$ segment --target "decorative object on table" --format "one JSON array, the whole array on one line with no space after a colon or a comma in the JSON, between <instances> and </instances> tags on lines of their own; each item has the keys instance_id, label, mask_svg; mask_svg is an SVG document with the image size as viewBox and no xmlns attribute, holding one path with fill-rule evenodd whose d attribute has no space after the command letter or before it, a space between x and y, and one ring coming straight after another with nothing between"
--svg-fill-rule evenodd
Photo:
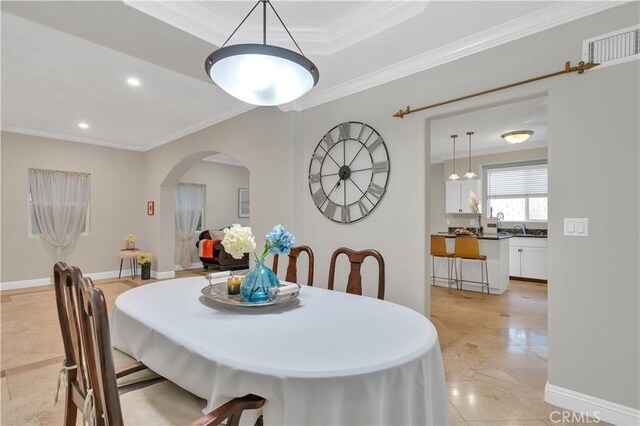
<instances>
[{"instance_id":1,"label":"decorative object on table","mask_svg":"<svg viewBox=\"0 0 640 426\"><path fill-rule=\"evenodd\" d=\"M457 235L463 235L467 236L471 235L471 231L470 231L465 227L463 228L461 228L455 229L454 234Z\"/></svg>"},{"instance_id":2,"label":"decorative object on table","mask_svg":"<svg viewBox=\"0 0 640 426\"><path fill-rule=\"evenodd\" d=\"M387 191L390 173L390 164L388 151L382 136L374 129L365 123L352 121L336 125L321 138L313 153L309 166L308 176L309 188L313 201L319 211L331 221L344 224L354 223L364 219L372 213L380 203Z\"/></svg>"},{"instance_id":3,"label":"decorative object on table","mask_svg":"<svg viewBox=\"0 0 640 426\"><path fill-rule=\"evenodd\" d=\"M470 191L469 196L469 204L471 209L474 213L478 214L478 223L477 230L476 234L480 236L484 235L484 229L482 226L481 221L482 215L479 206L480 203L476 195L473 191Z\"/></svg>"},{"instance_id":4,"label":"decorative object on table","mask_svg":"<svg viewBox=\"0 0 640 426\"><path fill-rule=\"evenodd\" d=\"M155 214L155 206L154 201L148 201L147 204L147 215L152 216Z\"/></svg>"},{"instance_id":5,"label":"decorative object on table","mask_svg":"<svg viewBox=\"0 0 640 426\"><path fill-rule=\"evenodd\" d=\"M129 250L131 250L135 248L136 237L132 234L128 234L128 235L124 237L123 241L124 241L126 246L125 248Z\"/></svg>"},{"instance_id":6,"label":"decorative object on table","mask_svg":"<svg viewBox=\"0 0 640 426\"><path fill-rule=\"evenodd\" d=\"M238 218L250 218L250 189L244 188L238 188Z\"/></svg>"},{"instance_id":7,"label":"decorative object on table","mask_svg":"<svg viewBox=\"0 0 640 426\"><path fill-rule=\"evenodd\" d=\"M317 67L304 54L269 0L259 0L231 34L221 47L209 55L205 62L205 69L207 74L215 84L235 98L254 105L267 106L281 105L292 101L302 96L314 87L319 79L319 73ZM241 44L226 46L231 38L261 2L263 6L263 37L262 44ZM300 53L266 43L266 23L267 5L269 5Z\"/></svg>"},{"instance_id":8,"label":"decorative object on table","mask_svg":"<svg viewBox=\"0 0 640 426\"><path fill-rule=\"evenodd\" d=\"M152 253L140 253L137 257L137 262L139 266L140 264L141 269L141 273L140 278L144 280L152 278L150 274L153 255Z\"/></svg>"},{"instance_id":9,"label":"decorative object on table","mask_svg":"<svg viewBox=\"0 0 640 426\"><path fill-rule=\"evenodd\" d=\"M201 289L201 294L208 299L227 305L245 307L259 307L275 305L287 302L296 299L299 295L299 291L301 287L299 284L295 284L277 287L273 288L266 300L262 302L251 302L244 300L240 294L234 295L228 294L228 285L225 281L221 283L211 284Z\"/></svg>"},{"instance_id":10,"label":"decorative object on table","mask_svg":"<svg viewBox=\"0 0 640 426\"><path fill-rule=\"evenodd\" d=\"M230 295L235 295L240 294L240 287L242 282L244 278L244 276L235 276L233 275L227 279L228 293Z\"/></svg>"},{"instance_id":11,"label":"decorative object on table","mask_svg":"<svg viewBox=\"0 0 640 426\"><path fill-rule=\"evenodd\" d=\"M249 302L263 302L268 300L272 288L280 286L280 282L274 272L263 263L268 254L287 254L295 242L295 238L281 225L276 225L266 236L265 246L261 255L256 257L256 265L245 277L240 287L240 291L243 299ZM255 240L250 227L244 227L239 224L234 224L233 226L224 230L225 236L222 243L225 248L234 258L239 259L247 252L255 250L256 246Z\"/></svg>"}]
</instances>

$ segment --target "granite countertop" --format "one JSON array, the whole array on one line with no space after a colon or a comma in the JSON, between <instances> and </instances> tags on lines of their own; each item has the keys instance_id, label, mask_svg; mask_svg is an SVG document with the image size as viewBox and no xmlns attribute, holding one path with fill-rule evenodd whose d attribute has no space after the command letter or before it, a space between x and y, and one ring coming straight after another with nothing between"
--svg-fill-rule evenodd
<instances>
[{"instance_id":1,"label":"granite countertop","mask_svg":"<svg viewBox=\"0 0 640 426\"><path fill-rule=\"evenodd\" d=\"M500 235L496 235L486 234L482 236L478 236L474 234L468 235L463 235L453 234L446 232L441 232L431 235L438 236L444 236L445 238L468 237L476 237L482 240L499 240L511 238L514 236L510 234Z\"/></svg>"},{"instance_id":2,"label":"granite countertop","mask_svg":"<svg viewBox=\"0 0 640 426\"><path fill-rule=\"evenodd\" d=\"M512 234L513 237L524 238L547 238L547 235L526 234Z\"/></svg>"}]
</instances>

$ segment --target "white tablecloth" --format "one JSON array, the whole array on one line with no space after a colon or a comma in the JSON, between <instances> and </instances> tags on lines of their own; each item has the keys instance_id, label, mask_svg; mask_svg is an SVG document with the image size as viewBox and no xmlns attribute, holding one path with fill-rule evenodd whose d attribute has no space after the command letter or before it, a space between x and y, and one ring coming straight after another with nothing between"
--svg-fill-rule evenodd
<instances>
[{"instance_id":1,"label":"white tablecloth","mask_svg":"<svg viewBox=\"0 0 640 426\"><path fill-rule=\"evenodd\" d=\"M113 344L185 389L208 401L206 412L235 397L253 393L268 399L264 409L264 425L374 425L378 424L405 425L447 424L447 404L443 366L436 330L430 321L413 310L385 301L312 287L303 286L298 300L279 305L256 308L227 307L200 297L200 290L208 283L202 277L194 277L150 284L127 291L117 298L111 319Z\"/></svg>"}]
</instances>

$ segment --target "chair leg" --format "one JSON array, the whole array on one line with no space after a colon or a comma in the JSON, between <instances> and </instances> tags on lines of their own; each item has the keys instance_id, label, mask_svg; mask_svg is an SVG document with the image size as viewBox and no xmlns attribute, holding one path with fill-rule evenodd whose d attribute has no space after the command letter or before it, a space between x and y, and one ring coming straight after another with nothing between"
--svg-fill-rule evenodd
<instances>
[{"instance_id":1,"label":"chair leg","mask_svg":"<svg viewBox=\"0 0 640 426\"><path fill-rule=\"evenodd\" d=\"M119 275L119 279L121 279L121 275L123 262L123 259L121 259L120 266Z\"/></svg>"}]
</instances>

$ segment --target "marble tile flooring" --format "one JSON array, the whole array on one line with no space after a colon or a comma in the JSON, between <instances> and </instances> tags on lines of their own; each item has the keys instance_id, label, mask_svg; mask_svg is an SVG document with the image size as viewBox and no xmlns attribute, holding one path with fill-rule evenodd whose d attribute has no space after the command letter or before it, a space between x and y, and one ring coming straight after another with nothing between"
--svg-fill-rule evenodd
<instances>
[{"instance_id":1,"label":"marble tile flooring","mask_svg":"<svg viewBox=\"0 0 640 426\"><path fill-rule=\"evenodd\" d=\"M512 281L508 292L501 296L485 296L483 301L477 293L453 291L449 295L446 288L430 287L432 301L432 320L438 330L444 359L448 393L450 423L456 425L539 425L550 424L549 413L557 408L544 403L543 393L546 380L547 334L546 329L547 319L546 285ZM57 376L63 352L52 286L22 290L6 291L1 293L1 405L1 424L6 425L45 424L62 424L63 403L53 404ZM120 293L138 285L151 284L155 280L103 280L95 282L104 291L110 306ZM180 272L178 276L204 275L202 270Z\"/></svg>"}]
</instances>

